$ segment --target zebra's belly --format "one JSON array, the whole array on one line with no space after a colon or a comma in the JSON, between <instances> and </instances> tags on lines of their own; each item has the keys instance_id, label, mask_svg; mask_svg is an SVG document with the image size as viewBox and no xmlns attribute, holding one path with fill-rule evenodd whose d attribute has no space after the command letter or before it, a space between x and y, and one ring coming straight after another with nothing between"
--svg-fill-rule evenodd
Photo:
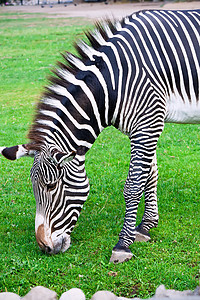
<instances>
[{"instance_id":1,"label":"zebra's belly","mask_svg":"<svg viewBox=\"0 0 200 300\"><path fill-rule=\"evenodd\" d=\"M194 98L190 100L188 98L183 100L182 97L171 94L171 95L167 100L166 109L166 113L165 122L168 123L173 123L194 124L199 124L200 122L200 105L199 101L197 101L196 97L194 100Z\"/></svg>"}]
</instances>

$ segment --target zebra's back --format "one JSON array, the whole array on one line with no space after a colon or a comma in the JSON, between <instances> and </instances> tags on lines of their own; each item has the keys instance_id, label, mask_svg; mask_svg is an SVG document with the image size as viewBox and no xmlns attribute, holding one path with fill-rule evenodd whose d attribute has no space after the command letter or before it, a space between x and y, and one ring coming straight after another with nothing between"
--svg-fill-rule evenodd
<instances>
[{"instance_id":1,"label":"zebra's back","mask_svg":"<svg viewBox=\"0 0 200 300\"><path fill-rule=\"evenodd\" d=\"M199 106L200 91L200 11L156 11L141 11L130 16L124 19L120 31L115 34L111 40L118 50L121 61L122 74L121 77L121 90L118 89L118 102L116 105L115 116L121 130L129 133L134 126L135 120L138 121L138 107L140 107L141 103L145 104L152 95L165 104L166 113L165 118L165 122L189 123L200 123L200 104ZM120 73L118 76L119 88L120 82ZM129 72L131 65L132 71ZM116 118L118 109L118 118ZM123 85L124 81L127 84Z\"/></svg>"}]
</instances>

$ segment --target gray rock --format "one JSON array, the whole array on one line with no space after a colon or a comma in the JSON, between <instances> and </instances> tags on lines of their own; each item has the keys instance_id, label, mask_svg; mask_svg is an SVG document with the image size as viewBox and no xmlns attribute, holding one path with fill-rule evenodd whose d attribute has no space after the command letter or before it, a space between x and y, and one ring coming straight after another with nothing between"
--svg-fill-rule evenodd
<instances>
[{"instance_id":1,"label":"gray rock","mask_svg":"<svg viewBox=\"0 0 200 300\"><path fill-rule=\"evenodd\" d=\"M61 295L60 300L84 300L86 299L84 294L82 290L77 288L74 288L70 289L70 290L66 292Z\"/></svg>"},{"instance_id":2,"label":"gray rock","mask_svg":"<svg viewBox=\"0 0 200 300\"><path fill-rule=\"evenodd\" d=\"M108 291L100 291L96 292L92 297L91 300L118 300L118 297L116 296L112 293Z\"/></svg>"},{"instance_id":3,"label":"gray rock","mask_svg":"<svg viewBox=\"0 0 200 300\"><path fill-rule=\"evenodd\" d=\"M52 291L47 288L41 286L37 286L37 287L32 288L30 292L24 296L21 300L57 300L57 294L53 291Z\"/></svg>"},{"instance_id":4,"label":"gray rock","mask_svg":"<svg viewBox=\"0 0 200 300\"><path fill-rule=\"evenodd\" d=\"M200 296L200 286L199 286L194 290L193 295L198 296Z\"/></svg>"},{"instance_id":5,"label":"gray rock","mask_svg":"<svg viewBox=\"0 0 200 300\"><path fill-rule=\"evenodd\" d=\"M0 300L20 300L21 299L20 296L14 293L6 292L2 292L4 293L0 293Z\"/></svg>"},{"instance_id":6,"label":"gray rock","mask_svg":"<svg viewBox=\"0 0 200 300\"><path fill-rule=\"evenodd\" d=\"M200 300L200 287L197 287L193 292L189 290L184 291L168 290L166 289L164 285L160 285L156 290L156 291L155 295L151 298L150 299L154 300L155 298L160 300L164 300L168 298L168 299L173 300ZM130 298L120 297L118 297L112 293L107 291L100 291L96 293L95 293L91 299L92 300L131 300ZM143 300L139 298L138 298L134 298L134 300Z\"/></svg>"},{"instance_id":7,"label":"gray rock","mask_svg":"<svg viewBox=\"0 0 200 300\"><path fill-rule=\"evenodd\" d=\"M166 298L164 297L171 298L178 298L188 296L190 296L194 293L188 290L184 291L169 290L171 289L169 289L167 290L164 285L160 285L156 290L155 294L153 298Z\"/></svg>"},{"instance_id":8,"label":"gray rock","mask_svg":"<svg viewBox=\"0 0 200 300\"><path fill-rule=\"evenodd\" d=\"M166 297L158 298L156 299L163 300L168 300L166 299L173 300L200 300L200 296L169 296L171 297L164 296ZM150 300L150 299L154 300L156 298L154 297L150 298L145 300ZM145 299L141 299L139 300L143 300ZM135 298L133 299L135 300Z\"/></svg>"},{"instance_id":9,"label":"gray rock","mask_svg":"<svg viewBox=\"0 0 200 300\"><path fill-rule=\"evenodd\" d=\"M145 299L135 298L128 298L122 297L118 297L117 300L134 300L132 299L137 300L143 300ZM149 299L148 298L148 300L149 300Z\"/></svg>"},{"instance_id":10,"label":"gray rock","mask_svg":"<svg viewBox=\"0 0 200 300\"><path fill-rule=\"evenodd\" d=\"M95 293L91 299L92 300L132 300L133 298L132 299L123 297L118 297L112 293L108 291L99 291ZM134 300L141 300L138 298L134 298Z\"/></svg>"},{"instance_id":11,"label":"gray rock","mask_svg":"<svg viewBox=\"0 0 200 300\"><path fill-rule=\"evenodd\" d=\"M164 285L160 285L156 290L155 295L150 299L154 300L156 298L160 300L164 300L167 298L171 300L200 300L200 285L193 291L187 290L185 291L167 290ZM57 294L53 291L41 286L36 286L38 287L33 288L29 293L22 298L18 295L13 293L6 292L0 293L0 300L53 300L57 300ZM73 288L66 292L61 295L60 300L86 300L85 296L82 290L77 288ZM111 292L107 291L99 291L92 296L91 300L131 300L130 298L118 297ZM141 300L138 298L134 298L134 300Z\"/></svg>"}]
</instances>

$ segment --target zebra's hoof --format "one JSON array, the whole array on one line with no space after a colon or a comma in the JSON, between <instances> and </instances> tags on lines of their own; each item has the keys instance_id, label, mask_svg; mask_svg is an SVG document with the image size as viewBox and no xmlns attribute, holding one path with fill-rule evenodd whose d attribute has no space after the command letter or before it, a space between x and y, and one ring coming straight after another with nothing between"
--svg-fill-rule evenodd
<instances>
[{"instance_id":1,"label":"zebra's hoof","mask_svg":"<svg viewBox=\"0 0 200 300\"><path fill-rule=\"evenodd\" d=\"M115 264L122 263L127 261L131 259L133 255L131 251L128 249L130 251L126 251L118 250L120 251L114 250L112 252L112 256L111 254L110 262L113 262Z\"/></svg>"},{"instance_id":2,"label":"zebra's hoof","mask_svg":"<svg viewBox=\"0 0 200 300\"><path fill-rule=\"evenodd\" d=\"M140 228L136 227L136 229L135 242L147 242L151 240L151 238L148 232L144 231L145 230L140 230Z\"/></svg>"}]
</instances>

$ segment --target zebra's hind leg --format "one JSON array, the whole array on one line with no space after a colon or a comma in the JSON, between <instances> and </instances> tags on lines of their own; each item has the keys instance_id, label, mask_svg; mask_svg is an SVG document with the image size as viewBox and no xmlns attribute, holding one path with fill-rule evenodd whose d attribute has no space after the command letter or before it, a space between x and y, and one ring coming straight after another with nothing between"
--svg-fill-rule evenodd
<instances>
[{"instance_id":1,"label":"zebra's hind leg","mask_svg":"<svg viewBox=\"0 0 200 300\"><path fill-rule=\"evenodd\" d=\"M136 230L135 241L136 242L146 242L151 240L151 238L148 230L145 230L143 227L143 222L142 222L134 229Z\"/></svg>"},{"instance_id":2,"label":"zebra's hind leg","mask_svg":"<svg viewBox=\"0 0 200 300\"><path fill-rule=\"evenodd\" d=\"M124 188L124 195L126 206L125 218L123 227L119 235L119 241L113 249L111 261L118 262L122 262L131 259L133 255L129 249L129 246L136 240L136 228L135 228L138 205L143 194L145 192L146 201L145 202L145 211L142 223L137 230L141 231L141 227L146 230L145 236L148 236L148 232L150 228L154 227L154 222L158 220L157 205L156 191L157 183L157 165L155 162L156 157L155 154L158 139L162 131L164 124L164 113L163 116L163 120L160 122L160 113L158 118L155 113L150 120L150 124L142 123L137 125L137 131L134 132L131 137L131 158L128 176ZM149 223L149 216L151 222Z\"/></svg>"},{"instance_id":3,"label":"zebra's hind leg","mask_svg":"<svg viewBox=\"0 0 200 300\"><path fill-rule=\"evenodd\" d=\"M149 232L151 228L156 227L157 227L158 221L159 215L158 217L157 196L157 181L158 175L157 166L156 153L155 153L151 166L150 174L145 186L145 211L143 216L142 221L135 229L136 230L136 234L135 241L142 242L146 242L151 240L151 238Z\"/></svg>"},{"instance_id":4,"label":"zebra's hind leg","mask_svg":"<svg viewBox=\"0 0 200 300\"><path fill-rule=\"evenodd\" d=\"M119 263L125 262L131 259L133 255L129 248L124 246L122 241L120 239L119 241L113 249L112 251L112 255L110 259L110 262L112 262L116 264Z\"/></svg>"}]
</instances>

